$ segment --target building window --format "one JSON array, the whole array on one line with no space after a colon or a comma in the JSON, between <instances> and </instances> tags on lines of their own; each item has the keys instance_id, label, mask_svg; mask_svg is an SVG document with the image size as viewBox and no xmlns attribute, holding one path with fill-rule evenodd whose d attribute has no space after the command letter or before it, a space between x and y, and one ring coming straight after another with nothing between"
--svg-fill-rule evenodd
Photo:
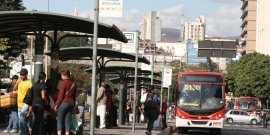
<instances>
[{"instance_id":1,"label":"building window","mask_svg":"<svg viewBox=\"0 0 270 135\"><path fill-rule=\"evenodd\" d=\"M228 63L225 64L228 65Z\"/></svg>"},{"instance_id":2,"label":"building window","mask_svg":"<svg viewBox=\"0 0 270 135\"><path fill-rule=\"evenodd\" d=\"M216 60L220 60L219 56L218 58L217 56Z\"/></svg>"},{"instance_id":3,"label":"building window","mask_svg":"<svg viewBox=\"0 0 270 135\"><path fill-rule=\"evenodd\" d=\"M226 57L226 61L229 61L228 57L227 59Z\"/></svg>"},{"instance_id":4,"label":"building window","mask_svg":"<svg viewBox=\"0 0 270 135\"><path fill-rule=\"evenodd\" d=\"M224 69L227 70L227 67Z\"/></svg>"},{"instance_id":5,"label":"building window","mask_svg":"<svg viewBox=\"0 0 270 135\"><path fill-rule=\"evenodd\" d=\"M216 63L219 65L219 62Z\"/></svg>"}]
</instances>

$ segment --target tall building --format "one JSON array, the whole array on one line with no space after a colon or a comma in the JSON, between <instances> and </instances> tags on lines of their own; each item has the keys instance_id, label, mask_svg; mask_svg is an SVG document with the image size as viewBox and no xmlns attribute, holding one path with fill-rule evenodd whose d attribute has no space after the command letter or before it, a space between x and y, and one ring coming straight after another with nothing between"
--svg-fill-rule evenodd
<instances>
[{"instance_id":1,"label":"tall building","mask_svg":"<svg viewBox=\"0 0 270 135\"><path fill-rule=\"evenodd\" d=\"M270 0L257 0L257 19L256 26L257 24L256 39L256 51L263 54L270 55L270 51L269 53L270 47L269 45L270 41L270 7Z\"/></svg>"},{"instance_id":2,"label":"tall building","mask_svg":"<svg viewBox=\"0 0 270 135\"><path fill-rule=\"evenodd\" d=\"M185 22L185 41L188 41L186 40L191 39L192 41L197 43L198 41L206 39L205 38L205 34L206 20L206 16L204 15L200 15L199 18L196 19L196 22Z\"/></svg>"},{"instance_id":3,"label":"tall building","mask_svg":"<svg viewBox=\"0 0 270 135\"><path fill-rule=\"evenodd\" d=\"M243 1L243 4L241 8L242 12L242 17L241 15L242 23L241 25L242 31L241 35L242 39L242 43L241 43L243 51L242 50L242 55L243 55L250 53L254 53L252 52L256 51L256 24L257 6L257 0L240 0Z\"/></svg>"},{"instance_id":4,"label":"tall building","mask_svg":"<svg viewBox=\"0 0 270 135\"><path fill-rule=\"evenodd\" d=\"M162 20L157 17L157 12L155 11L150 11L149 13L149 17L147 17L144 19L142 19L141 32L141 36L142 40L148 40L146 39L153 41L151 42L156 42L161 40L161 28Z\"/></svg>"}]
</instances>

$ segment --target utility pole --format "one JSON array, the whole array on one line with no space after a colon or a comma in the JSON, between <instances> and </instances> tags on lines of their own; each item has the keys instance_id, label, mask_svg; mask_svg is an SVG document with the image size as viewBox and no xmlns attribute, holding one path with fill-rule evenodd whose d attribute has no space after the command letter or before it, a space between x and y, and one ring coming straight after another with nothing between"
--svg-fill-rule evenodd
<instances>
[{"instance_id":1,"label":"utility pole","mask_svg":"<svg viewBox=\"0 0 270 135\"><path fill-rule=\"evenodd\" d=\"M139 41L138 32L136 32L136 35L135 40L137 40L136 50L135 65L135 72L134 87L134 103L133 107L134 105L133 110L133 121L132 132L135 133L135 124L136 118L135 116L137 115L135 115L137 103L136 104L137 99L136 101L137 95L137 82L138 66L138 57Z\"/></svg>"},{"instance_id":2,"label":"utility pole","mask_svg":"<svg viewBox=\"0 0 270 135\"><path fill-rule=\"evenodd\" d=\"M153 85L153 78L154 64L154 55L152 55L151 68L151 85Z\"/></svg>"},{"instance_id":3,"label":"utility pole","mask_svg":"<svg viewBox=\"0 0 270 135\"><path fill-rule=\"evenodd\" d=\"M99 8L99 0L95 0L95 9L94 26L94 37L93 52L93 56L92 61L93 59L92 76L92 90L92 94L91 94L93 98L92 99L91 113L90 130L90 135L94 135L94 128L96 116L95 117L96 109L96 83L95 81L97 77L97 47L98 31Z\"/></svg>"},{"instance_id":4,"label":"utility pole","mask_svg":"<svg viewBox=\"0 0 270 135\"><path fill-rule=\"evenodd\" d=\"M49 56L45 55L45 73L48 77L48 57ZM47 53L48 49L48 39L46 36L46 45L45 50ZM47 12L49 12L49 0L47 0ZM48 31L46 34L48 35ZM31 48L31 50L32 50L32 49ZM31 66L31 68L32 68L32 67Z\"/></svg>"}]
</instances>

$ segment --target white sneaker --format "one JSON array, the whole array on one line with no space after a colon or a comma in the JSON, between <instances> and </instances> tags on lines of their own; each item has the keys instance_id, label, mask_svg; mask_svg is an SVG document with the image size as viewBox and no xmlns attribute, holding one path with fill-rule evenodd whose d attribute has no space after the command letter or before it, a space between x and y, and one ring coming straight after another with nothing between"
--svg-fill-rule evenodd
<instances>
[{"instance_id":1,"label":"white sneaker","mask_svg":"<svg viewBox=\"0 0 270 135\"><path fill-rule=\"evenodd\" d=\"M2 131L5 133L6 133L10 132L7 130Z\"/></svg>"},{"instance_id":2,"label":"white sneaker","mask_svg":"<svg viewBox=\"0 0 270 135\"><path fill-rule=\"evenodd\" d=\"M10 133L17 133L17 131L13 130L11 130Z\"/></svg>"}]
</instances>

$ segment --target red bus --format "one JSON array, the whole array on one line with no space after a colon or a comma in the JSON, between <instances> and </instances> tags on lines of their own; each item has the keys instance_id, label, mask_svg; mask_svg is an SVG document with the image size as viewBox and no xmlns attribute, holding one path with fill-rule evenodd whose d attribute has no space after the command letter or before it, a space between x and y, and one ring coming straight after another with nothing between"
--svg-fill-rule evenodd
<instances>
[{"instance_id":1,"label":"red bus","mask_svg":"<svg viewBox=\"0 0 270 135\"><path fill-rule=\"evenodd\" d=\"M255 116L257 111L256 112L257 106L257 101L256 97L252 97L246 96L244 97L238 97L236 100L236 109L239 109L244 110L250 113L250 114Z\"/></svg>"},{"instance_id":2,"label":"red bus","mask_svg":"<svg viewBox=\"0 0 270 135\"><path fill-rule=\"evenodd\" d=\"M223 74L219 73L200 71L195 71L191 72L179 72L178 79L176 85L176 98L175 103L176 105L175 110L176 122L176 126L178 130L178 133L182 133L184 134L190 129L198 128L199 129L207 129L213 134L220 135L224 125L225 105L225 79Z\"/></svg>"}]
</instances>

